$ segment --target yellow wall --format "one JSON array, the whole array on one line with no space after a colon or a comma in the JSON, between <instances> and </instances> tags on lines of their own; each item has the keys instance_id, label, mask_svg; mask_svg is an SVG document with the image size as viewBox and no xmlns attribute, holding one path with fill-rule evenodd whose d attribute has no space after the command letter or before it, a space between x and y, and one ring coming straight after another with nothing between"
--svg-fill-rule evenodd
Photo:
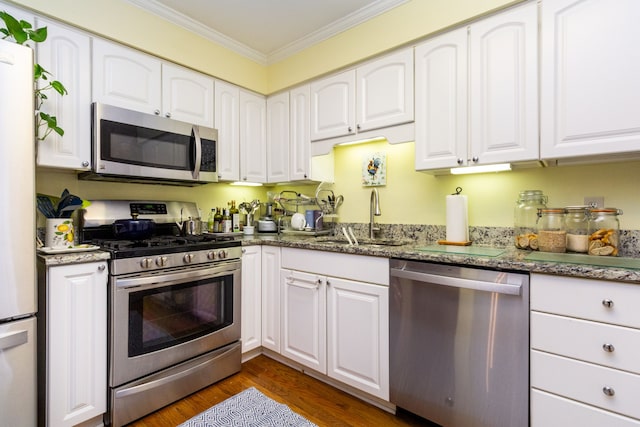
<instances>
[{"instance_id":1,"label":"yellow wall","mask_svg":"<svg viewBox=\"0 0 640 427\"><path fill-rule=\"evenodd\" d=\"M219 45L147 12L123 0L80 1L76 0L14 0L18 6L32 9L56 19L73 25L95 34L130 46L137 49L174 62L261 93L267 93L267 75L265 67Z\"/></svg>"},{"instance_id":2,"label":"yellow wall","mask_svg":"<svg viewBox=\"0 0 640 427\"><path fill-rule=\"evenodd\" d=\"M406 44L483 14L523 1L523 0L411 0L369 21L318 44L269 67L268 72L269 94L295 84L355 63L402 45Z\"/></svg>"}]
</instances>

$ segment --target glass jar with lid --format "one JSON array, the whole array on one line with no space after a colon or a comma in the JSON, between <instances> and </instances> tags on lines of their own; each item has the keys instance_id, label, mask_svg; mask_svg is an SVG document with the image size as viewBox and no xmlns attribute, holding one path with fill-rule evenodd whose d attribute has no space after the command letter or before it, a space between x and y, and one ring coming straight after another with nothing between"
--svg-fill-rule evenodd
<instances>
[{"instance_id":1,"label":"glass jar with lid","mask_svg":"<svg viewBox=\"0 0 640 427\"><path fill-rule=\"evenodd\" d=\"M561 253L566 252L565 208L540 208L538 211L538 222L537 226L538 236L538 246L540 251Z\"/></svg>"},{"instance_id":2,"label":"glass jar with lid","mask_svg":"<svg viewBox=\"0 0 640 427\"><path fill-rule=\"evenodd\" d=\"M614 208L590 208L589 231L589 241L588 254L592 255L607 256L617 256L619 251L619 244L620 240L619 233L619 220L618 216L623 214L622 210Z\"/></svg>"},{"instance_id":3,"label":"glass jar with lid","mask_svg":"<svg viewBox=\"0 0 640 427\"><path fill-rule=\"evenodd\" d=\"M537 237L537 231L538 209L546 207L547 199L540 190L525 190L520 192L516 205L514 215L514 239L516 247L522 249L531 249L538 250Z\"/></svg>"},{"instance_id":4,"label":"glass jar with lid","mask_svg":"<svg viewBox=\"0 0 640 427\"><path fill-rule=\"evenodd\" d=\"M589 222L591 207L589 206L570 206L565 208L566 213L565 218L566 240L566 250L570 252L587 253L589 244Z\"/></svg>"}]
</instances>

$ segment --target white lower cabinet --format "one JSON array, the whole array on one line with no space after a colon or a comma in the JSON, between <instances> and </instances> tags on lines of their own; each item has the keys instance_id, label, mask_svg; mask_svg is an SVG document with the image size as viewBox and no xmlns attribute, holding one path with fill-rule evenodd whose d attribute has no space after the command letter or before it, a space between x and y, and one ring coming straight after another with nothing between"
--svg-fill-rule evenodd
<instances>
[{"instance_id":1,"label":"white lower cabinet","mask_svg":"<svg viewBox=\"0 0 640 427\"><path fill-rule=\"evenodd\" d=\"M389 400L389 377L388 296L388 259L382 258L282 248L282 291L282 355L294 361L348 385L384 400Z\"/></svg>"},{"instance_id":2,"label":"white lower cabinet","mask_svg":"<svg viewBox=\"0 0 640 427\"><path fill-rule=\"evenodd\" d=\"M241 287L241 332L242 354L262 346L262 332L261 328L262 322L262 289L262 255L261 246L258 245L254 246L247 246L242 248Z\"/></svg>"},{"instance_id":3,"label":"white lower cabinet","mask_svg":"<svg viewBox=\"0 0 640 427\"><path fill-rule=\"evenodd\" d=\"M531 394L531 425L548 427L573 425L588 426L640 426L640 407L637 403L640 389L640 327L637 308L640 304L640 289L633 284L537 274L531 274L531 359L530 372Z\"/></svg>"},{"instance_id":4,"label":"white lower cabinet","mask_svg":"<svg viewBox=\"0 0 640 427\"><path fill-rule=\"evenodd\" d=\"M45 293L46 307L40 307L40 312L45 314L43 325L46 338L40 344L45 346L41 354L43 358L46 353L45 377L39 379L44 385L46 400L44 417L48 427L74 426L106 413L107 393L107 284L108 273L106 261L48 267L40 291Z\"/></svg>"},{"instance_id":5,"label":"white lower cabinet","mask_svg":"<svg viewBox=\"0 0 640 427\"><path fill-rule=\"evenodd\" d=\"M262 310L261 314L262 320L262 346L275 352L280 353L280 321L281 317L280 308L280 280L281 250L279 247L271 246L262 246L262 260L261 264L262 274Z\"/></svg>"}]
</instances>

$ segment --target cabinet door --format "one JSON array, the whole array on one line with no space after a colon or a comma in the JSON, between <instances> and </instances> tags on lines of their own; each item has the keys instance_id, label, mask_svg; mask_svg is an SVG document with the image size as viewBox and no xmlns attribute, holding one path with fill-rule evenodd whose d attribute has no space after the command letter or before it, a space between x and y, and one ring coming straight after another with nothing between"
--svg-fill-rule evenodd
<instances>
[{"instance_id":1,"label":"cabinet door","mask_svg":"<svg viewBox=\"0 0 640 427\"><path fill-rule=\"evenodd\" d=\"M327 342L328 376L385 400L389 400L389 348L388 287L351 281L330 277L326 280L327 294Z\"/></svg>"},{"instance_id":2,"label":"cabinet door","mask_svg":"<svg viewBox=\"0 0 640 427\"><path fill-rule=\"evenodd\" d=\"M482 164L539 159L538 127L537 40L537 2L530 2L524 6L479 21L471 25L469 42L470 56L469 72L470 80L470 151L469 156L472 164Z\"/></svg>"},{"instance_id":3,"label":"cabinet door","mask_svg":"<svg viewBox=\"0 0 640 427\"><path fill-rule=\"evenodd\" d=\"M541 158L558 158L637 151L640 146L640 115L636 113L640 108L640 59L637 54L637 42L640 38L640 2L633 0L619 0L614 3L604 0L558 0L542 2L541 113Z\"/></svg>"},{"instance_id":4,"label":"cabinet door","mask_svg":"<svg viewBox=\"0 0 640 427\"><path fill-rule=\"evenodd\" d=\"M295 88L290 91L290 136L289 171L291 181L311 179L311 154L310 131L310 85L305 85L300 87Z\"/></svg>"},{"instance_id":5,"label":"cabinet door","mask_svg":"<svg viewBox=\"0 0 640 427\"><path fill-rule=\"evenodd\" d=\"M290 120L289 115L290 111L289 98L289 93L285 92L268 98L267 101L267 182L272 183L285 182L289 180L289 154L290 138L289 134Z\"/></svg>"},{"instance_id":6,"label":"cabinet door","mask_svg":"<svg viewBox=\"0 0 640 427\"><path fill-rule=\"evenodd\" d=\"M281 338L280 281L280 248L272 246L262 246L262 346L280 354Z\"/></svg>"},{"instance_id":7,"label":"cabinet door","mask_svg":"<svg viewBox=\"0 0 640 427\"><path fill-rule=\"evenodd\" d=\"M415 124L416 139L415 144L415 170L448 168L465 165L467 158L467 28L462 28L430 40L416 47L415 52L416 119Z\"/></svg>"},{"instance_id":8,"label":"cabinet door","mask_svg":"<svg viewBox=\"0 0 640 427\"><path fill-rule=\"evenodd\" d=\"M262 279L261 246L248 246L242 248L241 287L242 291L241 298L241 330L242 352L244 353L259 347L263 344L261 336L262 328Z\"/></svg>"},{"instance_id":9,"label":"cabinet door","mask_svg":"<svg viewBox=\"0 0 640 427\"><path fill-rule=\"evenodd\" d=\"M146 113L159 115L161 111L161 61L153 57L117 44L94 38L93 43L93 100L99 102Z\"/></svg>"},{"instance_id":10,"label":"cabinet door","mask_svg":"<svg viewBox=\"0 0 640 427\"><path fill-rule=\"evenodd\" d=\"M64 129L63 137L52 131L45 141L38 141L37 164L41 166L64 168L78 170L88 170L91 166L91 111L89 107L91 103L91 66L90 39L88 35L42 18L37 18L36 23L37 27L47 27L48 36L46 43L42 43L37 46L37 61L59 81L67 88L68 94L61 96L53 90L46 91L47 98L41 110L52 116L55 116L60 127Z\"/></svg>"},{"instance_id":11,"label":"cabinet door","mask_svg":"<svg viewBox=\"0 0 640 427\"><path fill-rule=\"evenodd\" d=\"M164 63L162 67L162 92L163 114L174 119L211 128L214 128L214 80L210 77L172 64Z\"/></svg>"},{"instance_id":12,"label":"cabinet door","mask_svg":"<svg viewBox=\"0 0 640 427\"><path fill-rule=\"evenodd\" d=\"M218 131L218 148L217 152L218 168L218 176L219 180L228 181L239 181L240 177L240 136L239 113L240 91L238 86L217 80L215 82L215 127Z\"/></svg>"},{"instance_id":13,"label":"cabinet door","mask_svg":"<svg viewBox=\"0 0 640 427\"><path fill-rule=\"evenodd\" d=\"M87 263L52 267L48 269L46 347L47 367L47 425L52 427L61 426L73 426L106 412L107 386L106 382L107 350L107 273L106 262Z\"/></svg>"},{"instance_id":14,"label":"cabinet door","mask_svg":"<svg viewBox=\"0 0 640 427\"><path fill-rule=\"evenodd\" d=\"M282 291L282 355L319 372L326 373L326 296L324 278L317 275L290 270L281 269Z\"/></svg>"},{"instance_id":15,"label":"cabinet door","mask_svg":"<svg viewBox=\"0 0 640 427\"><path fill-rule=\"evenodd\" d=\"M347 135L355 134L355 70L351 70L311 83L311 141Z\"/></svg>"},{"instance_id":16,"label":"cabinet door","mask_svg":"<svg viewBox=\"0 0 640 427\"><path fill-rule=\"evenodd\" d=\"M266 102L264 97L244 90L240 90L240 179L243 181L261 183L266 182L266 157L267 153L266 140Z\"/></svg>"},{"instance_id":17,"label":"cabinet door","mask_svg":"<svg viewBox=\"0 0 640 427\"><path fill-rule=\"evenodd\" d=\"M414 121L414 84L413 49L406 49L362 66L357 69L357 108L356 127L358 132Z\"/></svg>"}]
</instances>

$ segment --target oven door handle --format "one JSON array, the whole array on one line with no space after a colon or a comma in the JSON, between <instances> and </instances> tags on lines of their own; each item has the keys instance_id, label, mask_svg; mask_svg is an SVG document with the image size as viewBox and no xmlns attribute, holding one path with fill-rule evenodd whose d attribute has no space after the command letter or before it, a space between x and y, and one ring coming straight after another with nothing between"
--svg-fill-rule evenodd
<instances>
[{"instance_id":1,"label":"oven door handle","mask_svg":"<svg viewBox=\"0 0 640 427\"><path fill-rule=\"evenodd\" d=\"M232 274L236 271L239 271L239 263L234 261L232 264L197 270L190 270L142 277L120 278L116 280L116 288L123 288L137 287L155 284L164 286L187 281L191 281L203 278L219 277L228 274Z\"/></svg>"}]
</instances>

